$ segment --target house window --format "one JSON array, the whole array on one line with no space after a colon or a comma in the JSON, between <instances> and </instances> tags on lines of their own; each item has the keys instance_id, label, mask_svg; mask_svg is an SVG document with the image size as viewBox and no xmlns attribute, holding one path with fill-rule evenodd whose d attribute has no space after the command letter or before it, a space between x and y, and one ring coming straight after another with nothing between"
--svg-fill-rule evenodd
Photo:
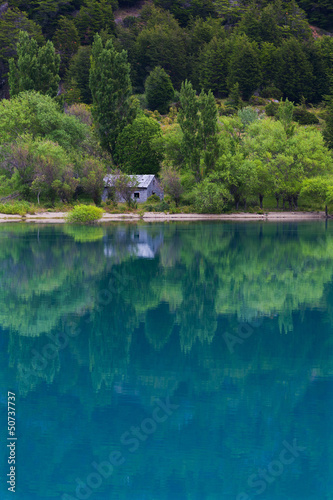
<instances>
[{"instance_id":1,"label":"house window","mask_svg":"<svg viewBox=\"0 0 333 500\"><path fill-rule=\"evenodd\" d=\"M139 199L140 197L140 193L136 192L135 194L134 192L134 198Z\"/></svg>"},{"instance_id":2,"label":"house window","mask_svg":"<svg viewBox=\"0 0 333 500\"><path fill-rule=\"evenodd\" d=\"M155 193L155 191L152 191L152 195L156 194Z\"/></svg>"}]
</instances>

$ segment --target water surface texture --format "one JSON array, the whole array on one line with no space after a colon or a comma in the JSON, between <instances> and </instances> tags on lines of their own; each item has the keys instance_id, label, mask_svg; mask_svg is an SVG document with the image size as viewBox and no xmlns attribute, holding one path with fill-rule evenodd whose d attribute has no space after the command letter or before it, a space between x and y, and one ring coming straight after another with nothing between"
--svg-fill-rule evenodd
<instances>
[{"instance_id":1,"label":"water surface texture","mask_svg":"<svg viewBox=\"0 0 333 500\"><path fill-rule=\"evenodd\" d=\"M121 500L282 500L333 500L332 441L333 407L332 331L333 311L333 223L320 222L291 223L231 223L118 224L94 227L17 225L0 225L0 301L1 471L0 498L23 500L72 499ZM16 494L7 491L7 390L16 393Z\"/></svg>"}]
</instances>

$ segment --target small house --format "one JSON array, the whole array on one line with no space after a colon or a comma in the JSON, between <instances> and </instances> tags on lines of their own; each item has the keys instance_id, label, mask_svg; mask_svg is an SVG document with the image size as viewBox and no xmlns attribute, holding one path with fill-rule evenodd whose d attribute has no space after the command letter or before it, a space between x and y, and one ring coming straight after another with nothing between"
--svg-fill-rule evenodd
<instances>
[{"instance_id":1,"label":"small house","mask_svg":"<svg viewBox=\"0 0 333 500\"><path fill-rule=\"evenodd\" d=\"M163 190L155 176L156 175L149 174L145 175L133 175L129 176L134 180L135 187L133 188L132 199L140 203L144 203L151 196L156 194L162 201L164 197ZM116 175L111 174L104 177L104 190L102 196L102 200L106 201L109 196L110 190L114 185L116 179ZM119 202L126 202L118 193L117 197Z\"/></svg>"}]
</instances>

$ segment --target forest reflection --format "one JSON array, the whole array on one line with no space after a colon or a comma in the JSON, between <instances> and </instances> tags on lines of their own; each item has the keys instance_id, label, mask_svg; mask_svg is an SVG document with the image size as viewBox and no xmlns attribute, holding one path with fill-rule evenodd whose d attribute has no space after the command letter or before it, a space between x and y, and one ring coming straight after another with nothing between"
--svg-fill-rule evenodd
<instances>
[{"instance_id":1,"label":"forest reflection","mask_svg":"<svg viewBox=\"0 0 333 500\"><path fill-rule=\"evenodd\" d=\"M229 497L234 499L251 469L247 463L261 464L261 453L290 436L314 442L323 439L329 423L324 417L314 425L318 419L308 408L320 383L324 396L326 384L332 379L333 226L317 223L244 224L199 223L191 224L119 224L97 227L6 225L0 227L1 330L0 360L2 367L0 385L5 388L8 380L15 381L22 400L27 427L38 425L37 414L62 438L59 442L44 440L31 453L50 457L44 467L42 478L32 485L33 471L25 464L24 475L36 499L61 494L59 480L50 488L55 470L68 485L84 470L81 448L83 441L89 440L89 456L104 459L107 440L117 441L126 428L149 414L153 398L173 397L180 407L168 424L159 431L158 442L171 443L155 450L153 465L145 455L134 455L132 466L134 475L151 478L151 485L160 478L159 459L163 462L164 493L157 498L218 498L225 477L230 476ZM40 368L31 370L33 357L73 323L79 333ZM251 335L229 351L224 334L237 335L240 325L253 325ZM124 478L120 472L113 480L119 500L133 498L124 487ZM308 456L311 466L320 468L321 452L318 446ZM22 441L22 457L28 453L29 442L26 436ZM153 490L143 498L156 498ZM34 397L34 411L28 397ZM74 466L68 468L69 456ZM175 473L175 456L179 472Z\"/></svg>"}]
</instances>

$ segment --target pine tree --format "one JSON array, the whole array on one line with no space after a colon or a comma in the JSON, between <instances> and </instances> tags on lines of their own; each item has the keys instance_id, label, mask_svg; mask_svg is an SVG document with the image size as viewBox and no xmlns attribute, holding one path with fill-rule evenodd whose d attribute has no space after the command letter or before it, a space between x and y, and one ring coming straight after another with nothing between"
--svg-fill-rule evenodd
<instances>
[{"instance_id":1,"label":"pine tree","mask_svg":"<svg viewBox=\"0 0 333 500\"><path fill-rule=\"evenodd\" d=\"M73 20L71 20L63 16L59 20L58 24L58 28L55 33L53 40L54 45L61 58L60 71L62 75L68 67L70 60L73 56L78 50L80 41L78 32Z\"/></svg>"},{"instance_id":2,"label":"pine tree","mask_svg":"<svg viewBox=\"0 0 333 500\"><path fill-rule=\"evenodd\" d=\"M149 109L158 111L162 114L167 114L170 104L170 103L174 96L174 89L170 78L163 68L157 65L151 72L147 78L145 84L145 91Z\"/></svg>"},{"instance_id":3,"label":"pine tree","mask_svg":"<svg viewBox=\"0 0 333 500\"><path fill-rule=\"evenodd\" d=\"M59 75L60 56L55 53L53 44L50 40L43 46L39 48L36 41L32 38L30 39L27 32L20 32L17 48L17 53L18 57L17 62L10 58L9 65L10 69L9 74L9 83L11 97L23 91L34 90L52 97L57 95L60 78Z\"/></svg>"},{"instance_id":4,"label":"pine tree","mask_svg":"<svg viewBox=\"0 0 333 500\"><path fill-rule=\"evenodd\" d=\"M250 99L251 95L259 86L262 80L261 68L258 47L256 42L250 42L246 36L241 36L234 39L232 45L233 45L232 52L229 64L228 81L228 86L230 90L237 81L244 100Z\"/></svg>"},{"instance_id":5,"label":"pine tree","mask_svg":"<svg viewBox=\"0 0 333 500\"><path fill-rule=\"evenodd\" d=\"M132 92L132 87L130 77L130 66L127 60L127 54L124 50L119 53L116 51L111 40L106 41L105 48L99 35L95 35L92 50L90 76L90 87L93 99L93 106L92 111L98 127L98 131L102 147L108 150L113 154L118 136L125 126L132 122L135 117L136 111L131 98Z\"/></svg>"},{"instance_id":6,"label":"pine tree","mask_svg":"<svg viewBox=\"0 0 333 500\"><path fill-rule=\"evenodd\" d=\"M313 85L314 79L312 65L308 59L304 48L302 44L294 38L285 41L279 49L280 61L278 72L277 83L278 88L283 92L284 96L298 103L303 95L308 101L311 100L313 92Z\"/></svg>"}]
</instances>

